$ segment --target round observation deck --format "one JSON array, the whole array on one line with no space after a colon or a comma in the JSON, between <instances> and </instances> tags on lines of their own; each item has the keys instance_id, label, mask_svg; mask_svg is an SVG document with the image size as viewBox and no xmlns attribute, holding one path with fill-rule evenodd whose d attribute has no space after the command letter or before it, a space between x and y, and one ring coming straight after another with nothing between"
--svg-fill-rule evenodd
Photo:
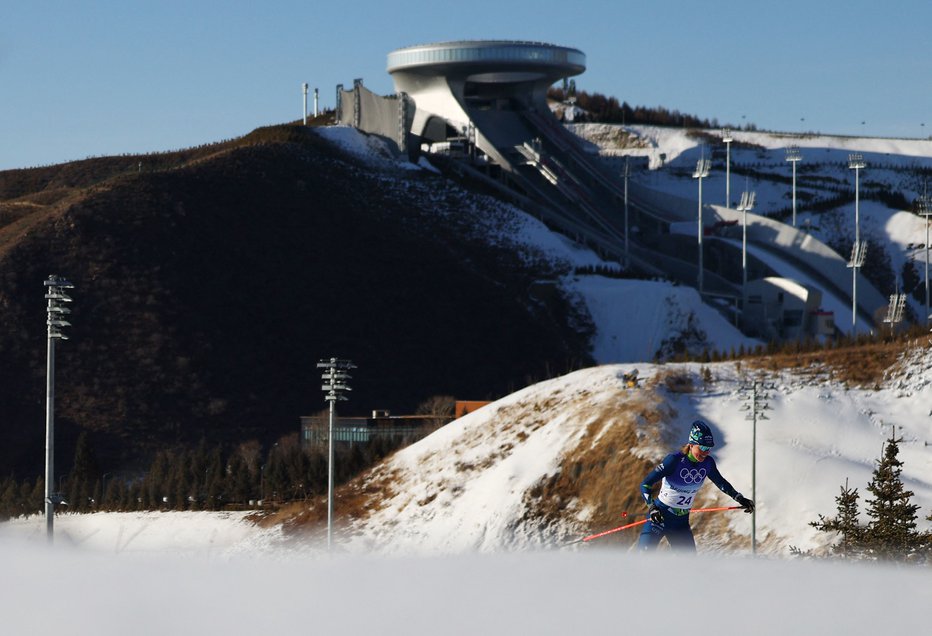
<instances>
[{"instance_id":1,"label":"round observation deck","mask_svg":"<svg viewBox=\"0 0 932 636\"><path fill-rule=\"evenodd\" d=\"M582 73L585 69L585 54L576 49L543 43L497 40L481 41L460 41L420 45L395 50L388 54L387 69L390 74L409 73L436 75L465 75L476 81L501 82L523 81L550 78L557 79Z\"/></svg>"}]
</instances>

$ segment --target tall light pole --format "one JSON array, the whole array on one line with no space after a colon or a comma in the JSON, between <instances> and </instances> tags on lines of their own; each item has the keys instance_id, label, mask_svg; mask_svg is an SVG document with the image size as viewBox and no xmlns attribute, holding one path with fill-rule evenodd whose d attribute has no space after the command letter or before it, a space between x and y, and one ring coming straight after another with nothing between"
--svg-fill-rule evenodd
<instances>
[{"instance_id":1,"label":"tall light pole","mask_svg":"<svg viewBox=\"0 0 932 636\"><path fill-rule=\"evenodd\" d=\"M730 197L730 145L733 141L733 139L728 128L722 130L722 140L726 146L726 209L730 209L731 202Z\"/></svg>"},{"instance_id":2,"label":"tall light pole","mask_svg":"<svg viewBox=\"0 0 932 636\"><path fill-rule=\"evenodd\" d=\"M855 243L860 242L859 227L859 170L866 168L866 163L863 159L863 155L859 154L849 154L849 169L855 170Z\"/></svg>"},{"instance_id":3,"label":"tall light pole","mask_svg":"<svg viewBox=\"0 0 932 636\"><path fill-rule=\"evenodd\" d=\"M345 401L349 399L343 394L352 390L346 382L353 377L347 372L356 367L351 361L332 358L328 360L321 360L316 367L324 370L322 377L324 384L321 389L326 392L325 400L329 402L328 461L328 502L327 525L327 542L328 552L332 547L334 472L334 428L336 415L335 406L336 401Z\"/></svg>"},{"instance_id":4,"label":"tall light pole","mask_svg":"<svg viewBox=\"0 0 932 636\"><path fill-rule=\"evenodd\" d=\"M302 84L303 94L303 125L306 126L307 124L307 119L308 107L307 103L308 99L308 92L309 86L306 82Z\"/></svg>"},{"instance_id":5,"label":"tall light pole","mask_svg":"<svg viewBox=\"0 0 932 636\"><path fill-rule=\"evenodd\" d=\"M629 242L629 211L628 188L628 181L630 174L629 163L629 159L626 155L623 177L624 177L624 224L625 266L626 268L630 267Z\"/></svg>"},{"instance_id":6,"label":"tall light pole","mask_svg":"<svg viewBox=\"0 0 932 636\"><path fill-rule=\"evenodd\" d=\"M866 258L867 242L856 241L852 247L852 252L847 267L852 269L852 336L856 331L857 276L858 271L863 265Z\"/></svg>"},{"instance_id":7,"label":"tall light pole","mask_svg":"<svg viewBox=\"0 0 932 636\"><path fill-rule=\"evenodd\" d=\"M888 312L883 322L890 324L891 330L891 334L895 331L896 325L902 321L907 296L898 292L889 297Z\"/></svg>"},{"instance_id":8,"label":"tall light pole","mask_svg":"<svg viewBox=\"0 0 932 636\"><path fill-rule=\"evenodd\" d=\"M752 421L752 501L757 502L756 489L756 429L757 421L770 419L763 413L770 408L767 400L771 397L765 392L773 389L773 385L766 385L760 380L755 380L739 389L744 392L748 403L742 406L742 410L747 410L746 420ZM752 513L752 554L756 554L756 504L755 509Z\"/></svg>"},{"instance_id":9,"label":"tall light pole","mask_svg":"<svg viewBox=\"0 0 932 636\"><path fill-rule=\"evenodd\" d=\"M45 512L48 543L52 543L54 535L54 506L61 501L61 494L53 491L54 485L54 413L55 391L55 341L60 339L64 340L69 339L61 330L72 325L63 318L71 311L63 305L73 301L63 290L74 288L71 283L58 275L51 275L43 282L46 289L45 297L48 301L47 312L47 370L46 403L46 459L45 482Z\"/></svg>"},{"instance_id":10,"label":"tall light pole","mask_svg":"<svg viewBox=\"0 0 932 636\"><path fill-rule=\"evenodd\" d=\"M866 257L866 245L862 245L860 240L859 225L859 171L865 168L866 164L863 159L863 155L858 153L849 155L849 169L855 170L855 239L851 259L848 266L852 268L853 275L852 292L852 332L856 332L856 314L857 272L862 266Z\"/></svg>"},{"instance_id":11,"label":"tall light pole","mask_svg":"<svg viewBox=\"0 0 932 636\"><path fill-rule=\"evenodd\" d=\"M700 295L704 292L703 256L703 234L702 211L702 179L709 175L711 163L709 159L700 158L697 162L696 170L691 177L698 179L698 246L699 256L698 260L699 266L698 282Z\"/></svg>"},{"instance_id":12,"label":"tall light pole","mask_svg":"<svg viewBox=\"0 0 932 636\"><path fill-rule=\"evenodd\" d=\"M786 161L791 162L792 166L792 226L796 228L796 216L797 212L796 195L796 164L803 158L797 146L792 146L786 149Z\"/></svg>"},{"instance_id":13,"label":"tall light pole","mask_svg":"<svg viewBox=\"0 0 932 636\"><path fill-rule=\"evenodd\" d=\"M925 256L925 283L926 325L928 326L932 320L932 313L930 313L930 285L929 281L930 229L930 217L932 217L932 204L928 195L924 194L919 200L918 210L920 215L925 217L926 223Z\"/></svg>"},{"instance_id":14,"label":"tall light pole","mask_svg":"<svg viewBox=\"0 0 932 636\"><path fill-rule=\"evenodd\" d=\"M747 213L754 208L756 197L756 192L743 191L739 204L735 210L742 212L742 298L746 296L747 274Z\"/></svg>"}]
</instances>

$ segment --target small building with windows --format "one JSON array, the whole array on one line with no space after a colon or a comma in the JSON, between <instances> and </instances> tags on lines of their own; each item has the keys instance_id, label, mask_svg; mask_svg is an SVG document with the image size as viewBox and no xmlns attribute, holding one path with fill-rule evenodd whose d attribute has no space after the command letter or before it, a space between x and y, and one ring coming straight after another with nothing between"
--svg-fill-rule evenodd
<instances>
[{"instance_id":1,"label":"small building with windows","mask_svg":"<svg viewBox=\"0 0 932 636\"><path fill-rule=\"evenodd\" d=\"M380 439L384 440L403 441L409 443L419 440L448 422L450 418L443 419L433 415L392 415L387 410L373 410L370 417L360 416L354 417L338 416L334 421L333 438L335 443L364 444ZM303 446L310 447L327 444L329 433L329 415L324 414L313 416L301 416L301 441Z\"/></svg>"},{"instance_id":2,"label":"small building with windows","mask_svg":"<svg viewBox=\"0 0 932 636\"><path fill-rule=\"evenodd\" d=\"M767 277L748 282L744 299L743 326L746 332L765 340L778 342L787 340L813 338L834 335L835 329L833 313L822 309L822 292L817 288L802 284L794 280L780 277Z\"/></svg>"},{"instance_id":3,"label":"small building with windows","mask_svg":"<svg viewBox=\"0 0 932 636\"><path fill-rule=\"evenodd\" d=\"M334 423L333 439L335 443L356 444L364 444L378 440L400 442L404 445L417 441L452 421L470 413L488 404L488 401L455 401L453 414L447 416L435 414L413 415L393 415L387 410L373 410L370 416L347 417L338 416ZM304 447L327 445L329 433L329 414L301 417L301 442Z\"/></svg>"}]
</instances>

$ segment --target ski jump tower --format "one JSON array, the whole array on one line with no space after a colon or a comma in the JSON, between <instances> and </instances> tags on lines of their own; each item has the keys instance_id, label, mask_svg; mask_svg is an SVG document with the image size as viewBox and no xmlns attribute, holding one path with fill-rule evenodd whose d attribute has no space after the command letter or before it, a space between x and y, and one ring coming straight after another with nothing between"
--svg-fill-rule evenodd
<instances>
[{"instance_id":1,"label":"ski jump tower","mask_svg":"<svg viewBox=\"0 0 932 636\"><path fill-rule=\"evenodd\" d=\"M452 138L468 136L478 149L499 163L503 161L500 138L507 137L516 113L549 113L546 98L548 88L558 80L584 73L586 61L585 55L577 49L541 43L505 41L460 41L407 47L388 53L388 72L392 75L397 92L406 94L417 104L409 132L423 143L444 142Z\"/></svg>"}]
</instances>

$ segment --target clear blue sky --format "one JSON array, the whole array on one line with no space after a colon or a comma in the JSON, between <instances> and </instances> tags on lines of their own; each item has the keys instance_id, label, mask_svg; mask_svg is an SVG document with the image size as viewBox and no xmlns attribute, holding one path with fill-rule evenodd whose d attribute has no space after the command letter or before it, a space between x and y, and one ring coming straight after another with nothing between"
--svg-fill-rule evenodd
<instances>
[{"instance_id":1,"label":"clear blue sky","mask_svg":"<svg viewBox=\"0 0 932 636\"><path fill-rule=\"evenodd\" d=\"M845 1L783 0L629 2L622 0L467 0L463 2L362 0L316 2L289 0L244 1L240 0L4 0L0 32L0 169L35 166L93 156L176 149L242 135L257 127L301 118L301 82L320 88L322 107L333 107L335 86L361 76L368 87L383 94L394 90L385 68L388 51L409 45L459 39L510 39L540 41L580 48L587 56L587 71L575 79L580 89L613 95L633 105L660 106L739 125L746 121L774 130L915 137L932 135L932 2L928 0Z\"/></svg>"}]
</instances>

